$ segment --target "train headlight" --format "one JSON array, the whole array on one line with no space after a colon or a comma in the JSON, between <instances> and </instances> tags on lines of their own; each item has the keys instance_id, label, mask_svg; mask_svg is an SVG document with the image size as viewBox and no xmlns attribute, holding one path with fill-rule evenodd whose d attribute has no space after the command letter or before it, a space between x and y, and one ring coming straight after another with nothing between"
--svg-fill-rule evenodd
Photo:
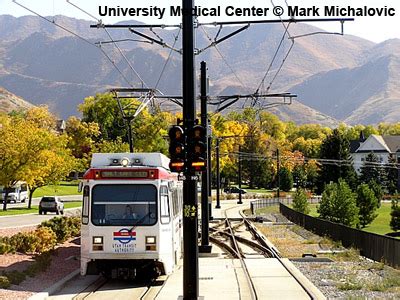
<instances>
[{"instance_id":1,"label":"train headlight","mask_svg":"<svg viewBox=\"0 0 400 300\"><path fill-rule=\"evenodd\" d=\"M156 237L154 236L147 236L145 237L146 247L146 251L156 251Z\"/></svg>"},{"instance_id":2,"label":"train headlight","mask_svg":"<svg viewBox=\"0 0 400 300\"><path fill-rule=\"evenodd\" d=\"M103 237L101 236L94 236L93 239L93 244L103 244Z\"/></svg>"},{"instance_id":3,"label":"train headlight","mask_svg":"<svg viewBox=\"0 0 400 300\"><path fill-rule=\"evenodd\" d=\"M146 236L146 244L156 244L156 237L154 236Z\"/></svg>"},{"instance_id":4,"label":"train headlight","mask_svg":"<svg viewBox=\"0 0 400 300\"><path fill-rule=\"evenodd\" d=\"M93 251L102 251L103 249L103 236L93 236Z\"/></svg>"},{"instance_id":5,"label":"train headlight","mask_svg":"<svg viewBox=\"0 0 400 300\"><path fill-rule=\"evenodd\" d=\"M129 165L130 161L128 158L122 158L121 160L121 164L123 167L127 167Z\"/></svg>"}]
</instances>

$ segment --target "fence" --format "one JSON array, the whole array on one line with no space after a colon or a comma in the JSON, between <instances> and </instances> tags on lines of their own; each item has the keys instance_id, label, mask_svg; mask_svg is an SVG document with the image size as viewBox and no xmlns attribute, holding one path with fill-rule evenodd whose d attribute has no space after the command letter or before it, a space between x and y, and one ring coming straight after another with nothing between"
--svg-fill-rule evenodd
<instances>
[{"instance_id":1,"label":"fence","mask_svg":"<svg viewBox=\"0 0 400 300\"><path fill-rule=\"evenodd\" d=\"M299 225L321 236L328 236L337 241L341 241L344 247L354 247L360 250L361 255L376 261L383 261L390 266L400 268L400 240L390 237L366 232L328 221L316 218L297 212L281 203L280 204L280 213L294 223Z\"/></svg>"},{"instance_id":2,"label":"fence","mask_svg":"<svg viewBox=\"0 0 400 300\"><path fill-rule=\"evenodd\" d=\"M261 199L253 201L250 204L250 208L252 212L252 214L255 214L257 209L259 209L270 206L277 205L280 203L287 204L292 204L293 200L291 197L287 197L283 198L273 198ZM311 204L315 204L320 202L321 198L320 196L314 196L316 197L309 198L308 201Z\"/></svg>"}]
</instances>

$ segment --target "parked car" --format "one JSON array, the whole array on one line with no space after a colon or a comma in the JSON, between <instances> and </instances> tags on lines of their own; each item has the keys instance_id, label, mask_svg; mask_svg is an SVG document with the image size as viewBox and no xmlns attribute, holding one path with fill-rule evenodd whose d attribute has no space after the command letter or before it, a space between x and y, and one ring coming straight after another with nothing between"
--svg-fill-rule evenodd
<instances>
[{"instance_id":1,"label":"parked car","mask_svg":"<svg viewBox=\"0 0 400 300\"><path fill-rule=\"evenodd\" d=\"M243 189L239 189L238 187L226 187L225 189L224 187L224 192L229 194L230 193L245 194L247 193L247 191Z\"/></svg>"},{"instance_id":2,"label":"parked car","mask_svg":"<svg viewBox=\"0 0 400 300\"><path fill-rule=\"evenodd\" d=\"M43 196L39 204L39 213L40 215L45 214L47 214L47 212L55 212L58 216L59 214L63 215L64 211L64 205L58 196Z\"/></svg>"}]
</instances>

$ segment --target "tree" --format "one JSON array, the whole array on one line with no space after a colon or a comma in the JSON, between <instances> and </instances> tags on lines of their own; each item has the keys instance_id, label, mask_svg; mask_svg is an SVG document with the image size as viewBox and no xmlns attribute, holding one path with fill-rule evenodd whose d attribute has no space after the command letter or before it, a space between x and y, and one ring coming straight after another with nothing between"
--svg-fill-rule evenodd
<instances>
[{"instance_id":1,"label":"tree","mask_svg":"<svg viewBox=\"0 0 400 300\"><path fill-rule=\"evenodd\" d=\"M323 161L320 170L318 182L318 188L320 192L324 189L324 185L333 182L337 182L341 178L345 180L353 189L357 186L357 176L353 167L352 160L350 153L349 141L343 136L337 128L322 142L320 157L322 159L327 159Z\"/></svg>"},{"instance_id":2,"label":"tree","mask_svg":"<svg viewBox=\"0 0 400 300\"><path fill-rule=\"evenodd\" d=\"M394 195L397 191L398 187L399 172L398 170L396 157L394 155L390 155L388 161L388 162L385 166L386 187L390 195Z\"/></svg>"},{"instance_id":3,"label":"tree","mask_svg":"<svg viewBox=\"0 0 400 300\"><path fill-rule=\"evenodd\" d=\"M84 171L88 168L90 161L91 155L93 151L96 147L96 141L100 135L100 131L97 123L91 122L87 123L87 122L82 121L75 117L70 117L66 123L66 132L69 137L67 147L71 150L72 154L77 160L77 171Z\"/></svg>"},{"instance_id":4,"label":"tree","mask_svg":"<svg viewBox=\"0 0 400 300\"><path fill-rule=\"evenodd\" d=\"M390 226L392 230L396 231L400 230L400 210L399 199L400 198L396 197L397 198L392 200L391 213L391 217Z\"/></svg>"},{"instance_id":5,"label":"tree","mask_svg":"<svg viewBox=\"0 0 400 300\"><path fill-rule=\"evenodd\" d=\"M373 179L368 183L369 188L373 191L378 203L378 207L380 207L381 203L381 201L383 198L384 193L381 185L378 183Z\"/></svg>"},{"instance_id":6,"label":"tree","mask_svg":"<svg viewBox=\"0 0 400 300\"><path fill-rule=\"evenodd\" d=\"M297 164L293 169L292 175L293 173L293 179L296 184L296 187L299 188L305 188L307 184L307 178L306 165L304 164Z\"/></svg>"},{"instance_id":7,"label":"tree","mask_svg":"<svg viewBox=\"0 0 400 300\"><path fill-rule=\"evenodd\" d=\"M357 200L356 202L359 209L358 215L359 217L359 223L362 228L371 223L377 216L376 211L378 207L378 201L375 195L373 190L369 188L368 184L362 184L358 186L356 193L357 193Z\"/></svg>"},{"instance_id":8,"label":"tree","mask_svg":"<svg viewBox=\"0 0 400 300\"><path fill-rule=\"evenodd\" d=\"M30 179L28 175L33 169L39 168L45 162L42 158L45 152L48 151L54 137L54 133L48 129L44 128L39 128L33 121L29 121L19 116L14 117L10 117L2 123L0 131L0 152L2 155L0 162L0 184L6 188L10 188L19 181L25 181ZM7 201L3 201L3 210L7 210Z\"/></svg>"},{"instance_id":9,"label":"tree","mask_svg":"<svg viewBox=\"0 0 400 300\"><path fill-rule=\"evenodd\" d=\"M343 224L349 226L357 224L358 220L358 208L356 204L356 199L349 186L345 181L340 179L338 183L331 183L327 185L322 195L322 198L320 204L317 209L317 211L319 214L320 218L328 220L333 222Z\"/></svg>"},{"instance_id":10,"label":"tree","mask_svg":"<svg viewBox=\"0 0 400 300\"><path fill-rule=\"evenodd\" d=\"M280 176L279 180L280 184L279 186L280 190L287 192L291 190L293 186L293 178L292 174L287 168L283 167L284 168L280 168L280 171L278 176Z\"/></svg>"},{"instance_id":11,"label":"tree","mask_svg":"<svg viewBox=\"0 0 400 300\"><path fill-rule=\"evenodd\" d=\"M364 161L360 171L361 172L360 179L363 183L368 183L372 180L377 180L375 181L383 183L385 182L384 177L384 172L382 172L382 169L380 165L379 166L380 162L377 156L374 152L370 152L365 158L365 161Z\"/></svg>"},{"instance_id":12,"label":"tree","mask_svg":"<svg viewBox=\"0 0 400 300\"><path fill-rule=\"evenodd\" d=\"M293 201L293 209L304 214L308 214L310 211L309 204L307 198L306 191L305 193L304 189L300 189L298 188L295 193Z\"/></svg>"}]
</instances>

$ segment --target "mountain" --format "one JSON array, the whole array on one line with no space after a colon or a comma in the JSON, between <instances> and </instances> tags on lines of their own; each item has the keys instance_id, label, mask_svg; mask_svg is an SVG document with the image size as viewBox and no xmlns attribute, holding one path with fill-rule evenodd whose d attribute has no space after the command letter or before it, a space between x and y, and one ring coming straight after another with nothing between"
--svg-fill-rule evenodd
<instances>
[{"instance_id":1,"label":"mountain","mask_svg":"<svg viewBox=\"0 0 400 300\"><path fill-rule=\"evenodd\" d=\"M25 110L33 106L32 104L13 94L1 87L0 88L0 112L4 113L8 113L14 111Z\"/></svg>"},{"instance_id":2,"label":"mountain","mask_svg":"<svg viewBox=\"0 0 400 300\"><path fill-rule=\"evenodd\" d=\"M330 116L350 124L357 124L359 123L368 124L380 122L397 122L400 117L400 93L398 89L398 85L400 78L400 40L390 40L375 46L367 51L365 61L359 66L352 68L343 68L326 72L319 73L310 77L302 83L291 88L292 91L300 96L299 101L303 104Z\"/></svg>"},{"instance_id":3,"label":"mountain","mask_svg":"<svg viewBox=\"0 0 400 300\"><path fill-rule=\"evenodd\" d=\"M280 73L275 75L292 44L292 40L285 38L264 84L260 85L285 31L281 23L268 25L254 25L215 47L209 48L196 57L198 66L201 60L207 61L210 80L210 95L222 95L242 93L252 94L258 87L260 93L289 91L298 95L298 100L289 106L281 106L269 109L284 119L304 123L319 123L329 126L335 126L342 121L350 123L377 123L383 121L397 120L398 96L395 86L398 81L399 68L398 59L400 51L399 40L391 40L378 44L353 36L315 35L294 39L294 45ZM0 85L35 104L45 103L64 118L77 113L77 105L82 102L83 98L116 86L141 86L137 73L150 88L155 86L165 94L181 94L181 56L173 51L166 67L165 62L171 50L155 44L136 42L117 43L134 70L128 64L113 44L102 44L101 48L95 46L94 42L111 40L103 29L89 29L91 22L60 16L54 16L56 22L84 37L86 41L67 33L52 24L34 16L15 18L4 14L0 19ZM199 50L208 47L219 30L214 27L199 27L196 36L196 45ZM169 45L173 45L178 30L165 30L155 29L156 35L148 30L141 31L154 38L158 36ZM289 33L293 37L321 30L303 23L290 24ZM126 30L108 30L113 39L127 39L144 40ZM217 36L222 37L239 27L225 27ZM181 33L175 45L176 51L181 48ZM244 101L239 101L233 110L249 104ZM122 23L139 23L133 20ZM272 86L267 88L272 80Z\"/></svg>"}]
</instances>

